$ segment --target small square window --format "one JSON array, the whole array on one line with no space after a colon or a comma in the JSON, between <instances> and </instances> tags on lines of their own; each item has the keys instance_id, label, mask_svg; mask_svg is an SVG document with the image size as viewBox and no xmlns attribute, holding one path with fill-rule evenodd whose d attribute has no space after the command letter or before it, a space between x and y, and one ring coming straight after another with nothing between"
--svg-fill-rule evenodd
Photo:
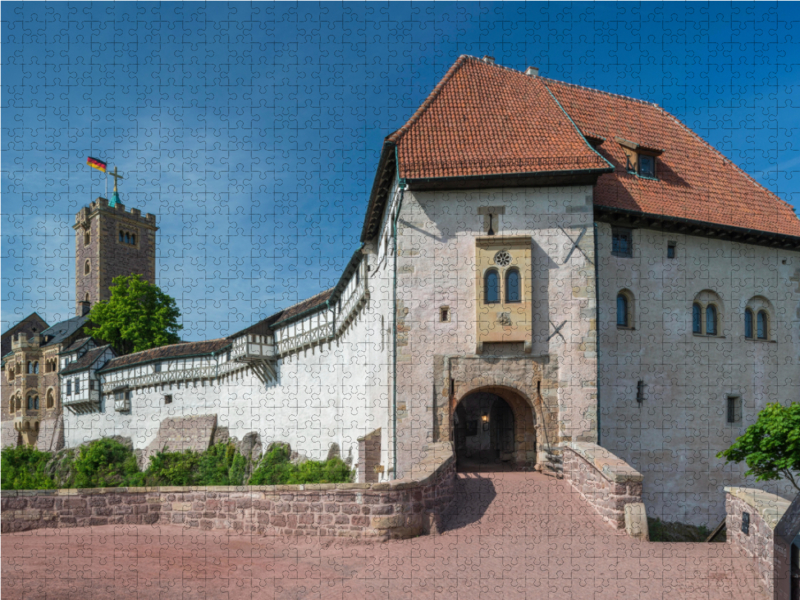
<instances>
[{"instance_id":1,"label":"small square window","mask_svg":"<svg viewBox=\"0 0 800 600\"><path fill-rule=\"evenodd\" d=\"M632 257L632 232L630 229L616 228L612 228L612 255L620 257Z\"/></svg>"},{"instance_id":2,"label":"small square window","mask_svg":"<svg viewBox=\"0 0 800 600\"><path fill-rule=\"evenodd\" d=\"M655 157L641 154L638 157L638 174L643 177L655 178Z\"/></svg>"},{"instance_id":3,"label":"small square window","mask_svg":"<svg viewBox=\"0 0 800 600\"><path fill-rule=\"evenodd\" d=\"M740 396L729 395L727 398L727 423L731 424L740 423L742 416L742 405Z\"/></svg>"},{"instance_id":4,"label":"small square window","mask_svg":"<svg viewBox=\"0 0 800 600\"><path fill-rule=\"evenodd\" d=\"M667 258L670 259L674 259L676 256L676 242L670 242L668 243L667 254Z\"/></svg>"},{"instance_id":5,"label":"small square window","mask_svg":"<svg viewBox=\"0 0 800 600\"><path fill-rule=\"evenodd\" d=\"M449 322L450 320L450 312L449 307L445 306L440 308L440 321L443 322Z\"/></svg>"},{"instance_id":6,"label":"small square window","mask_svg":"<svg viewBox=\"0 0 800 600\"><path fill-rule=\"evenodd\" d=\"M173 399L172 395L165 395L164 398L164 404L171 404Z\"/></svg>"},{"instance_id":7,"label":"small square window","mask_svg":"<svg viewBox=\"0 0 800 600\"><path fill-rule=\"evenodd\" d=\"M160 362L159 363L155 363L154 368L154 372L156 373L160 373L162 368L162 366Z\"/></svg>"}]
</instances>

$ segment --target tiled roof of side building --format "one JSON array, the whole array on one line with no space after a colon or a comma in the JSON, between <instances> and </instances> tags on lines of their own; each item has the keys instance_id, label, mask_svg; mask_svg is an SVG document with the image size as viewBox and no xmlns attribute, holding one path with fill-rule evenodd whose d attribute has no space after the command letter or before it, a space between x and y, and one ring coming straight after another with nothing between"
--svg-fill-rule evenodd
<instances>
[{"instance_id":1,"label":"tiled roof of side building","mask_svg":"<svg viewBox=\"0 0 800 600\"><path fill-rule=\"evenodd\" d=\"M678 119L655 104L580 86L543 78L544 82L581 131L588 136L606 138L597 150L615 166L615 172L600 176L595 190L594 203L598 206L791 236L800 236L800 221L789 204L764 188L696 134ZM656 180L641 178L626 171L626 156L619 139L636 143L645 148L664 150L657 158Z\"/></svg>"},{"instance_id":2,"label":"tiled roof of side building","mask_svg":"<svg viewBox=\"0 0 800 600\"><path fill-rule=\"evenodd\" d=\"M59 354L67 354L75 352L79 350L87 344L92 341L92 337L84 337L76 340L65 349Z\"/></svg>"},{"instance_id":3,"label":"tiled roof of side building","mask_svg":"<svg viewBox=\"0 0 800 600\"><path fill-rule=\"evenodd\" d=\"M323 304L330 298L335 288L331 288L301 302L291 306L231 335L225 338L230 340L234 338L249 334L264 335L271 333L271 326L281 321L284 321Z\"/></svg>"},{"instance_id":4,"label":"tiled roof of side building","mask_svg":"<svg viewBox=\"0 0 800 600\"><path fill-rule=\"evenodd\" d=\"M161 359L169 359L210 354L224 349L231 345L231 341L225 337L216 339L194 342L187 342L156 348L122 356L112 359L102 370L103 372Z\"/></svg>"},{"instance_id":5,"label":"tiled roof of side building","mask_svg":"<svg viewBox=\"0 0 800 600\"><path fill-rule=\"evenodd\" d=\"M609 169L609 165L586 142L540 80L517 71L489 64L471 56L461 56L405 125L386 139L397 144L400 177L408 179L475 176L495 174L545 173L568 171Z\"/></svg>"},{"instance_id":6,"label":"tiled roof of side building","mask_svg":"<svg viewBox=\"0 0 800 600\"><path fill-rule=\"evenodd\" d=\"M59 372L63 375L84 370L92 366L103 354L110 346L106 345L101 347L90 350L79 359L75 361L71 362Z\"/></svg>"}]
</instances>

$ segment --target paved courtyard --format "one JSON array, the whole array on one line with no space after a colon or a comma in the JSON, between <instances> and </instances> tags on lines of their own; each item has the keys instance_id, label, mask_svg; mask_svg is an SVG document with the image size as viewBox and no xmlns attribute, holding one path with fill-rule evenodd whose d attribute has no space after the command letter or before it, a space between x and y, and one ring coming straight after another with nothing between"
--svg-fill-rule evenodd
<instances>
[{"instance_id":1,"label":"paved courtyard","mask_svg":"<svg viewBox=\"0 0 800 600\"><path fill-rule=\"evenodd\" d=\"M575 599L762 599L753 561L723 544L655 543L636 541L613 530L571 491L568 483L536 473L499 473L495 474L459 474L459 505L440 535L380 543L229 535L221 531L203 532L178 526L115 526L35 531L2 536L2 598L99 600L117 598L181 600L258 598L263 599L430 598Z\"/></svg>"}]
</instances>

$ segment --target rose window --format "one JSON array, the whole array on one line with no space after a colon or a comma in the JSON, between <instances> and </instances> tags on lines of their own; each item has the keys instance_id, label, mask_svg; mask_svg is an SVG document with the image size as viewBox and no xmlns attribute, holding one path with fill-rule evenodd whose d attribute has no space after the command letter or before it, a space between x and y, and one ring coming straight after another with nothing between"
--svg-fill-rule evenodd
<instances>
[{"instance_id":1,"label":"rose window","mask_svg":"<svg viewBox=\"0 0 800 600\"><path fill-rule=\"evenodd\" d=\"M494 258L494 262L499 266L503 267L507 267L511 262L511 255L506 251L504 250L497 253Z\"/></svg>"}]
</instances>

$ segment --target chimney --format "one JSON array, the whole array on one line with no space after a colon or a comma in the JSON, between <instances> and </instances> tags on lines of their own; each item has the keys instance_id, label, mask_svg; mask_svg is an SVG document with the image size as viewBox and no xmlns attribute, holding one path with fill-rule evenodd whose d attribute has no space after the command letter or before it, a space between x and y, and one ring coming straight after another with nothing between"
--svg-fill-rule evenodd
<instances>
[{"instance_id":1,"label":"chimney","mask_svg":"<svg viewBox=\"0 0 800 600\"><path fill-rule=\"evenodd\" d=\"M495 63L495 58L491 56L487 55L484 55L481 60L485 63L488 64L494 65Z\"/></svg>"},{"instance_id":2,"label":"chimney","mask_svg":"<svg viewBox=\"0 0 800 600\"><path fill-rule=\"evenodd\" d=\"M525 75L535 78L539 76L539 69L536 67L530 66L525 70Z\"/></svg>"},{"instance_id":3,"label":"chimney","mask_svg":"<svg viewBox=\"0 0 800 600\"><path fill-rule=\"evenodd\" d=\"M90 302L88 301L81 301L79 302L80 312L80 316L84 316L88 314L90 311Z\"/></svg>"}]
</instances>

